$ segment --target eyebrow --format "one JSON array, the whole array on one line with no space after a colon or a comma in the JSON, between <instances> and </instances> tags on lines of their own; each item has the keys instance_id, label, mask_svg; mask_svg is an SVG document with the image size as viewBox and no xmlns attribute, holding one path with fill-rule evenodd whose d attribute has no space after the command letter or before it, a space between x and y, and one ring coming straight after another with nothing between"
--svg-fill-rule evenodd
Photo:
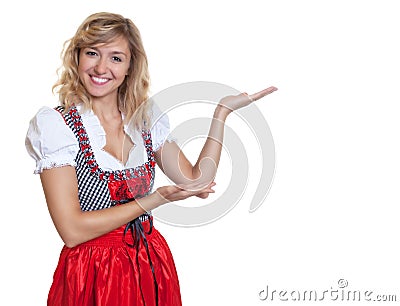
<instances>
[{"instance_id":1,"label":"eyebrow","mask_svg":"<svg viewBox=\"0 0 400 306\"><path fill-rule=\"evenodd\" d=\"M119 55L121 54L125 56L126 58L127 56L124 52L120 51L112 51L111 54L115 55ZM100 50L96 47L89 47L87 48L95 50L99 52Z\"/></svg>"},{"instance_id":2,"label":"eyebrow","mask_svg":"<svg viewBox=\"0 0 400 306\"><path fill-rule=\"evenodd\" d=\"M117 54L117 55L121 54L125 56L127 56L124 52L120 51L113 51L112 54Z\"/></svg>"}]
</instances>

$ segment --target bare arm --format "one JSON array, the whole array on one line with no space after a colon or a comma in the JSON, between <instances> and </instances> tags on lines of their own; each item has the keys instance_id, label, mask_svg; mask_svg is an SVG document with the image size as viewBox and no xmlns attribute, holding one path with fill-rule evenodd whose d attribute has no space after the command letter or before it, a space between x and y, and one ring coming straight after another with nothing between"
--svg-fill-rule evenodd
<instances>
[{"instance_id":1,"label":"bare arm","mask_svg":"<svg viewBox=\"0 0 400 306\"><path fill-rule=\"evenodd\" d=\"M192 186L205 185L213 181L219 162L221 153L225 122L227 115L222 108L217 107L214 114L210 127L209 134L200 153L195 165L192 165L183 152L175 142L165 142L161 149L155 152L155 157L158 165L169 178L177 184L187 186Z\"/></svg>"},{"instance_id":2,"label":"bare arm","mask_svg":"<svg viewBox=\"0 0 400 306\"><path fill-rule=\"evenodd\" d=\"M54 224L58 232L67 247L71 247L100 236L113 230L125 224L146 212L170 201L176 201L181 200L196 194L195 192L187 192L175 186L166 186L158 188L154 193L140 199L121 205L105 209L93 211L81 211L79 203L77 182L75 169L70 166L55 168L43 171L40 176L49 211ZM213 191L211 185L200 192L208 194Z\"/></svg>"},{"instance_id":3,"label":"bare arm","mask_svg":"<svg viewBox=\"0 0 400 306\"><path fill-rule=\"evenodd\" d=\"M275 87L270 87L252 95L248 95L245 93L235 96L228 96L222 99L215 109L211 123L208 136L200 153L195 166L191 164L177 144L173 142L166 142L161 149L156 152L155 156L157 163L166 175L177 184L184 186L188 186L190 190L200 189L214 181L221 154L226 119L231 112L240 108L244 107L257 100L277 90Z\"/></svg>"}]
</instances>

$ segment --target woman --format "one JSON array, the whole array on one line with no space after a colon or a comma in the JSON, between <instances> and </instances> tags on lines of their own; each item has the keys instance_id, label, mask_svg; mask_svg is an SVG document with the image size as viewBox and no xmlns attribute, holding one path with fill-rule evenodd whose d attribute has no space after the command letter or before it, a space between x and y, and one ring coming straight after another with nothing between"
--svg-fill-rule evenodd
<instances>
[{"instance_id":1,"label":"woman","mask_svg":"<svg viewBox=\"0 0 400 306\"><path fill-rule=\"evenodd\" d=\"M48 298L48 305L102 305L181 305L179 283L172 256L166 242L152 224L151 210L168 202L182 200L192 196L206 199L216 185L213 181L220 158L225 120L229 113L276 90L271 87L253 95L242 94L223 98L216 108L208 137L195 165L190 163L175 142L168 138L169 130L168 117L162 115L157 107L148 102L149 77L146 56L138 30L131 20L113 13L97 13L88 17L66 45L63 58L63 70L58 81L53 88L58 90L61 105L55 108L42 107L31 121L26 138L26 148L36 162L35 174L39 172L49 211L55 226L65 245L62 250ZM178 185L164 186L152 192L154 177L154 167L156 163L169 178Z\"/></svg>"}]
</instances>

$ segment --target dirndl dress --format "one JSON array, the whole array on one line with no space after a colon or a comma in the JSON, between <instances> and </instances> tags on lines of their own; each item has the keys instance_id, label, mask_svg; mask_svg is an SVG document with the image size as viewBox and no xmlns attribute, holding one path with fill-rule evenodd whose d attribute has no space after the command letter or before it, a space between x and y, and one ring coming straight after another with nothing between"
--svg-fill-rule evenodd
<instances>
[{"instance_id":1,"label":"dirndl dress","mask_svg":"<svg viewBox=\"0 0 400 306\"><path fill-rule=\"evenodd\" d=\"M181 305L179 282L171 252L164 238L153 226L153 218L150 213L146 213L131 222L104 235L71 248L63 246L48 297L47 306L177 306ZM155 162L150 130L142 130L142 135L147 155L147 162L134 168L114 171L103 171L97 163L79 113L74 106L65 114L62 107L56 107L77 138L79 145L79 149L76 159L76 169L78 184L78 194L82 211L87 211L108 208L115 205L121 205L136 198L142 197L151 192L154 180L154 170Z\"/></svg>"}]
</instances>

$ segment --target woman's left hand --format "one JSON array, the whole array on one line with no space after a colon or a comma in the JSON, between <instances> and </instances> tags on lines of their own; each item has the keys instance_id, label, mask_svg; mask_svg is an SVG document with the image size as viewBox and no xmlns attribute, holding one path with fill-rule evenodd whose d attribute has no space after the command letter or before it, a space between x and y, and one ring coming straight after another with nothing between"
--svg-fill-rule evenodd
<instances>
[{"instance_id":1,"label":"woman's left hand","mask_svg":"<svg viewBox=\"0 0 400 306\"><path fill-rule=\"evenodd\" d=\"M227 96L221 99L218 106L222 106L227 109L231 112L247 106L253 102L260 99L265 96L277 90L277 88L273 86L267 88L256 93L250 95L246 93L245 92L238 95L233 95Z\"/></svg>"}]
</instances>

